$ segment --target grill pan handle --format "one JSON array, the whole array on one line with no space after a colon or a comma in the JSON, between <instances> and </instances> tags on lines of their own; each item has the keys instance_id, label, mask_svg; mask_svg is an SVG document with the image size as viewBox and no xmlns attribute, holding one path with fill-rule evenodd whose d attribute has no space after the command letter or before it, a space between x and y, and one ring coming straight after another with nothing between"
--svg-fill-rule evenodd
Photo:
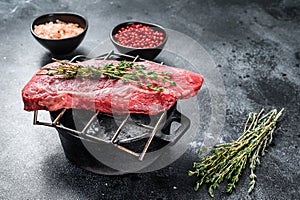
<instances>
[{"instance_id":1,"label":"grill pan handle","mask_svg":"<svg viewBox=\"0 0 300 200\"><path fill-rule=\"evenodd\" d=\"M175 110L176 114L174 114L174 117L169 117L171 118L167 120L164 127L156 134L156 137L174 144L178 142L178 141L187 131L190 127L191 121L190 123L190 119L181 113L177 110ZM172 134L170 134L171 128L171 126L173 122L177 122L180 123L180 127Z\"/></svg>"}]
</instances>

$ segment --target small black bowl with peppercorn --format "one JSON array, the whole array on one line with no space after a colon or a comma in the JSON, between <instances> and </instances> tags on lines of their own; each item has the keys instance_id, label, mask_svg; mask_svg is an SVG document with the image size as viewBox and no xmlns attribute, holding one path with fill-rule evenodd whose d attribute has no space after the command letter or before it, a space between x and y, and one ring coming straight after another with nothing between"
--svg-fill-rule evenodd
<instances>
[{"instance_id":1,"label":"small black bowl with peppercorn","mask_svg":"<svg viewBox=\"0 0 300 200\"><path fill-rule=\"evenodd\" d=\"M149 60L154 59L162 50L165 45L167 40L167 36L166 32L164 28L158 25L151 23L142 22L134 21L126 22L119 24L113 28L110 34L110 38L112 42L119 52L130 55L135 56L139 55L139 57Z\"/></svg>"}]
</instances>

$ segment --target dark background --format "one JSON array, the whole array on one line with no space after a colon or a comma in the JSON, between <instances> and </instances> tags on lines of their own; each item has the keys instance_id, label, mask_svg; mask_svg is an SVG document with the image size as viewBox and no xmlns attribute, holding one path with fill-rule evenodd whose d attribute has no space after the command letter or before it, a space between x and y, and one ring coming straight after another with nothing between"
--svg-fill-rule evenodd
<instances>
[{"instance_id":1,"label":"dark background","mask_svg":"<svg viewBox=\"0 0 300 200\"><path fill-rule=\"evenodd\" d=\"M24 112L21 96L21 89L37 69L49 61L52 55L35 41L29 31L31 20L42 14L55 11L70 11L82 14L89 20L90 27L84 41L73 54L82 54L90 52L96 44L108 38L109 32L115 24L128 20L141 20L160 24L165 27L186 34L201 44L213 58L224 82L226 94L226 119L222 134L222 141L231 141L238 138L247 114L252 111L258 112L262 107L267 109L284 107L286 109L272 144L256 171L258 178L256 188L250 196L247 192L249 183L248 170L244 173L233 194L229 195L224 192L224 184L215 193L215 199L298 199L300 194L299 134L300 93L300 2L291 0L283 1L278 0L270 1L211 0L203 1L162 1L158 0L148 1L69 1L55 0L21 1L12 0L8 1L0 1L0 63L0 93L1 110L0 121L1 125L0 142L0 199L210 199L205 185L197 192L192 191L196 179L186 175L196 157L196 150L193 146L176 162L161 170L144 174L134 174L115 177L96 175L78 168L66 160L57 135L53 129L43 127L39 128L32 126L32 113Z\"/></svg>"}]
</instances>

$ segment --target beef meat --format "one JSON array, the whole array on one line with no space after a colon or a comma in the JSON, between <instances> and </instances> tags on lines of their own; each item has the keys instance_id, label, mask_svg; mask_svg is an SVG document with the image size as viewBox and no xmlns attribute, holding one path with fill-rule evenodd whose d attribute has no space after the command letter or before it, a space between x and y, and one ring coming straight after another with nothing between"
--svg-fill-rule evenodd
<instances>
[{"instance_id":1,"label":"beef meat","mask_svg":"<svg viewBox=\"0 0 300 200\"><path fill-rule=\"evenodd\" d=\"M136 85L138 84L125 82L119 79L110 79L106 78L94 79L84 78L66 79L55 76L41 76L36 74L45 74L45 70L41 69L35 74L22 90L22 95L24 103L24 109L28 111L43 110L55 111L64 108L71 108L93 110L98 110L105 113L128 113L157 114L162 111L168 110L178 99L189 98L196 95L204 80L201 75L179 68L170 67L150 62L139 62L147 67L145 71L172 72L171 80L176 82L176 85L164 84L164 90L160 92ZM90 65L101 66L108 63L118 64L119 61L95 60L91 60L80 63L82 65ZM44 66L48 68L60 64L55 62Z\"/></svg>"}]
</instances>

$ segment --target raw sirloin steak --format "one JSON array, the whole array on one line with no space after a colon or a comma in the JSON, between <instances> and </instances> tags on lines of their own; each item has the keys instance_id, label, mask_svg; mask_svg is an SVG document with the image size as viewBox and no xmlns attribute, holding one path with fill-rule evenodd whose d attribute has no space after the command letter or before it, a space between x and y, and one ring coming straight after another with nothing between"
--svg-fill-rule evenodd
<instances>
[{"instance_id":1,"label":"raw sirloin steak","mask_svg":"<svg viewBox=\"0 0 300 200\"><path fill-rule=\"evenodd\" d=\"M164 83L160 80L151 80L153 84L159 84L164 87L163 91L156 91L139 85L135 83L125 82L120 79L104 78L93 79L91 78L81 78L67 79L56 76L38 75L47 73L45 69L62 64L55 62L47 65L37 72L26 85L22 91L22 95L24 103L24 109L28 111L43 110L55 111L64 108L71 108L93 110L98 110L105 113L138 113L154 115L169 109L179 99L189 98L196 95L203 82L203 76L180 68L169 67L151 62L136 62L146 67L145 71L170 72L170 79L176 83L175 85ZM85 66L103 66L104 64L111 63L117 65L120 61L102 60L89 60L78 64Z\"/></svg>"}]
</instances>

